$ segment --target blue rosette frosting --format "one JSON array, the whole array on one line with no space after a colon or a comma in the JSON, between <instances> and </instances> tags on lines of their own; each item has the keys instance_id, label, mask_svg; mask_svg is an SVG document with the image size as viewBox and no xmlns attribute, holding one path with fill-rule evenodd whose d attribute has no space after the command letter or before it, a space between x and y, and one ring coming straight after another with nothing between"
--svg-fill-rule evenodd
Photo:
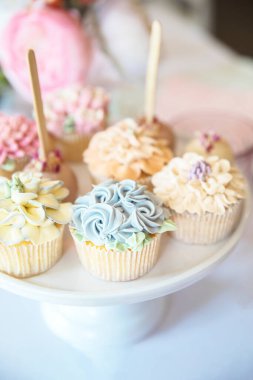
<instances>
[{"instance_id":1,"label":"blue rosette frosting","mask_svg":"<svg viewBox=\"0 0 253 380\"><path fill-rule=\"evenodd\" d=\"M119 182L115 181L107 181L93 188L91 192L77 199L73 207L73 213L71 229L75 237L80 241L89 241L99 246L105 246L111 249L124 250L128 249L137 250L141 249L155 234L175 230L175 225L169 218L168 211L163 207L161 203L151 192L147 191L145 186L138 185L134 180L124 180Z\"/></svg>"}]
</instances>

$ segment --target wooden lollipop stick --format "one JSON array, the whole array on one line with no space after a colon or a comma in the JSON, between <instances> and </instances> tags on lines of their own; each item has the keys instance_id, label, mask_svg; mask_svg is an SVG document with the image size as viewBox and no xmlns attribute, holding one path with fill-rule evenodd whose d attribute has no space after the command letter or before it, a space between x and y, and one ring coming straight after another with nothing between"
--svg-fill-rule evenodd
<instances>
[{"instance_id":1,"label":"wooden lollipop stick","mask_svg":"<svg viewBox=\"0 0 253 380\"><path fill-rule=\"evenodd\" d=\"M148 62L147 69L146 78L145 101L145 115L147 123L152 123L154 116L155 108L156 88L158 67L160 54L161 40L161 24L156 20L152 22L152 27L150 41Z\"/></svg>"},{"instance_id":2,"label":"wooden lollipop stick","mask_svg":"<svg viewBox=\"0 0 253 380\"><path fill-rule=\"evenodd\" d=\"M30 49L27 56L28 60L30 77L31 84L33 96L33 102L35 114L35 117L38 133L40 145L39 155L39 159L43 161L47 161L48 145L48 133L46 127L45 117L44 115L42 99L38 73L36 59L34 51Z\"/></svg>"}]
</instances>

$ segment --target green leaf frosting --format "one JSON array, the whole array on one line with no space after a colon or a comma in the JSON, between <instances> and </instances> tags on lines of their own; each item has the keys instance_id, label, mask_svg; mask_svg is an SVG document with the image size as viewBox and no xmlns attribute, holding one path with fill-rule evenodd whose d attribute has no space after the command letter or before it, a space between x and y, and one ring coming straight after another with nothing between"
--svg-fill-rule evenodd
<instances>
[{"instance_id":1,"label":"green leaf frosting","mask_svg":"<svg viewBox=\"0 0 253 380\"><path fill-rule=\"evenodd\" d=\"M176 229L176 224L171 220L165 220L162 225L159 231L159 233L169 232L171 231L175 231Z\"/></svg>"},{"instance_id":2,"label":"green leaf frosting","mask_svg":"<svg viewBox=\"0 0 253 380\"><path fill-rule=\"evenodd\" d=\"M64 122L63 127L65 133L73 133L75 130L75 122L73 117L71 116L67 116Z\"/></svg>"}]
</instances>

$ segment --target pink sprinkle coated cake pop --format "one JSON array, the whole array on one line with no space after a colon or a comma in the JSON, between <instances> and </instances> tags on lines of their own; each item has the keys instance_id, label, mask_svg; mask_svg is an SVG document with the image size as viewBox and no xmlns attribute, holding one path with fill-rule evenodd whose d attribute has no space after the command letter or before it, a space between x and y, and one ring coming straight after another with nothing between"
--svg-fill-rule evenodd
<instances>
[{"instance_id":1,"label":"pink sprinkle coated cake pop","mask_svg":"<svg viewBox=\"0 0 253 380\"><path fill-rule=\"evenodd\" d=\"M22 170L25 165L29 160L31 158L35 156L38 150L38 138L35 123L24 116L20 115L6 115L0 112L0 173L4 176L10 177L14 171Z\"/></svg>"}]
</instances>

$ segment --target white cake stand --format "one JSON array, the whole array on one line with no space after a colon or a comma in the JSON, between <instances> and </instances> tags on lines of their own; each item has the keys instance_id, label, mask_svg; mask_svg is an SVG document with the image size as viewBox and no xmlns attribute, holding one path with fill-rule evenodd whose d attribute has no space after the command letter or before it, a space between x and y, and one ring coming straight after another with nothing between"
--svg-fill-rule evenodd
<instances>
[{"instance_id":1,"label":"white cake stand","mask_svg":"<svg viewBox=\"0 0 253 380\"><path fill-rule=\"evenodd\" d=\"M96 279L87 273L80 264L71 239L67 232L65 239L65 252L63 257L52 269L45 273L29 279L19 280L4 274L0 274L0 286L4 289L19 295L33 299L41 302L42 312L48 326L55 334L84 352L96 351L98 347L118 346L131 343L144 337L153 330L160 320L165 310L165 296L187 287L203 278L225 259L239 240L242 234L250 209L250 201L249 196L245 203L241 220L233 234L225 240L217 244L209 246L193 246L179 243L167 235L162 239L161 256L157 264L150 273L139 279L131 282L120 283L106 282ZM84 181L88 187L88 182Z\"/></svg>"}]
</instances>

